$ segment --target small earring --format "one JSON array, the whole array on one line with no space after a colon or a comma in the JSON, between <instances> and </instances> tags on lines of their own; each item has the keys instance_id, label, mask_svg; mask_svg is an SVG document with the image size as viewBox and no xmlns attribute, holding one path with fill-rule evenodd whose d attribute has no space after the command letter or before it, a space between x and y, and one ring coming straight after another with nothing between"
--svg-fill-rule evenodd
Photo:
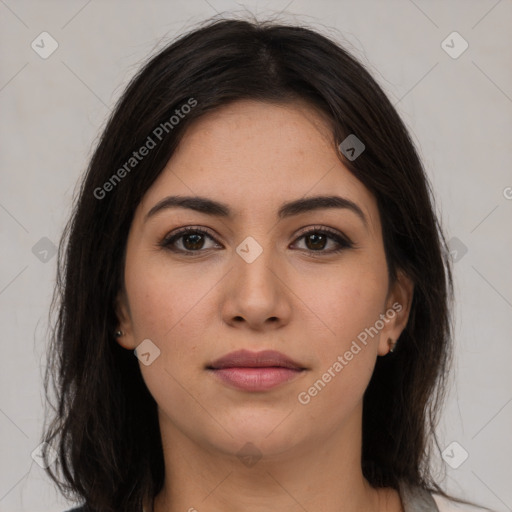
<instances>
[{"instance_id":1,"label":"small earring","mask_svg":"<svg viewBox=\"0 0 512 512\"><path fill-rule=\"evenodd\" d=\"M115 337L121 337L123 334L124 333L120 330L117 330L115 333Z\"/></svg>"},{"instance_id":2,"label":"small earring","mask_svg":"<svg viewBox=\"0 0 512 512\"><path fill-rule=\"evenodd\" d=\"M390 346L390 350L388 350L392 353L393 353L396 346L396 344L395 342L394 344L392 339L390 339L389 338L388 343Z\"/></svg>"}]
</instances>

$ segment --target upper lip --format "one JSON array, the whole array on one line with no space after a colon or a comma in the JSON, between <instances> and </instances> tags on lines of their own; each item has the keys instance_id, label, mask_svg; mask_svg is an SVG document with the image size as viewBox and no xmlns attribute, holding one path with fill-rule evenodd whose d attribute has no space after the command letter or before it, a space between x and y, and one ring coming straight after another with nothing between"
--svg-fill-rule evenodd
<instances>
[{"instance_id":1,"label":"upper lip","mask_svg":"<svg viewBox=\"0 0 512 512\"><path fill-rule=\"evenodd\" d=\"M258 352L253 352L246 350L239 350L225 355L207 365L207 369L218 369L236 367L280 367L301 370L305 368L280 352L272 350L266 350Z\"/></svg>"}]
</instances>

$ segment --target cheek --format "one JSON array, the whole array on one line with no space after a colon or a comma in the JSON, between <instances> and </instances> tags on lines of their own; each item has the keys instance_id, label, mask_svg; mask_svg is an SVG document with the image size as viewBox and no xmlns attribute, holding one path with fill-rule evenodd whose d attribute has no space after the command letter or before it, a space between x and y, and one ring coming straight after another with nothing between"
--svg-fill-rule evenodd
<instances>
[{"instance_id":1,"label":"cheek","mask_svg":"<svg viewBox=\"0 0 512 512\"><path fill-rule=\"evenodd\" d=\"M323 281L322 294L308 286L303 288L303 293L309 293L310 300L316 305L312 308L330 330L324 329L324 333L315 348L318 364L301 390L299 402L307 407L312 415L325 415L326 408L333 412L327 423L325 428L335 428L347 413L360 402L371 378L375 366L379 336L374 329L385 304L388 284L385 260L377 258L355 257L344 262L337 271L331 273L330 278Z\"/></svg>"},{"instance_id":2,"label":"cheek","mask_svg":"<svg viewBox=\"0 0 512 512\"><path fill-rule=\"evenodd\" d=\"M361 258L354 257L336 268L330 269L328 274L309 275L306 279L301 280L297 293L314 314L310 318L315 318L323 333L322 338L328 343L323 343L319 348L329 352L343 349L364 330L374 325L384 307L387 293L387 271L384 265Z\"/></svg>"},{"instance_id":3,"label":"cheek","mask_svg":"<svg viewBox=\"0 0 512 512\"><path fill-rule=\"evenodd\" d=\"M177 266L173 267L165 261L165 255L161 254L152 257L134 257L132 261L127 261L125 282L129 299L134 333L138 338L153 337L163 343L175 339L175 333L191 322L190 314L196 313L201 304L201 299L205 297L219 279L204 271L200 272L200 265L190 265L185 271ZM187 339L186 335L181 339Z\"/></svg>"},{"instance_id":4,"label":"cheek","mask_svg":"<svg viewBox=\"0 0 512 512\"><path fill-rule=\"evenodd\" d=\"M215 287L223 276L217 272L209 272L201 265L186 264L188 268L172 267L163 254L149 256L142 251L133 256L131 261L127 260L125 281L130 304L133 333L137 344L146 339L150 339L160 350L159 355L150 366L139 365L146 385L157 402L162 405L172 396L172 402L178 411L186 409L190 396L179 384L185 385L188 391L198 395L195 382L190 380L205 364L208 342L212 337L205 334L211 330L211 320L215 305L212 301L215 296Z\"/></svg>"},{"instance_id":5,"label":"cheek","mask_svg":"<svg viewBox=\"0 0 512 512\"><path fill-rule=\"evenodd\" d=\"M322 329L322 335L316 338L315 348L316 364L310 376L301 388L298 402L306 407L311 416L325 416L325 410L331 411L323 427L335 430L350 411L354 409L361 400L373 373L377 355L379 335L372 330L382 310L386 294L387 279L382 279L381 274L359 271L354 267L353 271L325 283L324 293L311 295L311 300L316 300L314 310L328 329Z\"/></svg>"},{"instance_id":6,"label":"cheek","mask_svg":"<svg viewBox=\"0 0 512 512\"><path fill-rule=\"evenodd\" d=\"M218 280L210 279L205 275L199 276L190 271L185 272L173 269L160 257L151 258L141 252L126 262L125 283L130 302L130 307L133 333L137 343L149 338L160 350L159 356L149 365L140 364L141 373L150 393L167 415L179 423L180 415L184 411L200 420L200 411L196 411L193 406L195 402L189 397L198 395L194 382L189 382L189 372L203 361L197 342L206 328L201 319L208 317L204 308L207 304L201 300Z\"/></svg>"}]
</instances>

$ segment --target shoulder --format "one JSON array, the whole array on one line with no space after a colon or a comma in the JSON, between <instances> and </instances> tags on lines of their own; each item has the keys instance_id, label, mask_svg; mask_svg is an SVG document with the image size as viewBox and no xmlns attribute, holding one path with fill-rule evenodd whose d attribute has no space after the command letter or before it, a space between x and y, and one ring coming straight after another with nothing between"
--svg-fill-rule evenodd
<instances>
[{"instance_id":1,"label":"shoulder","mask_svg":"<svg viewBox=\"0 0 512 512\"><path fill-rule=\"evenodd\" d=\"M467 504L463 504L456 502L452 501L437 494L431 494L436 503L440 512L493 512L492 509L482 508L478 506L474 506Z\"/></svg>"},{"instance_id":2,"label":"shoulder","mask_svg":"<svg viewBox=\"0 0 512 512\"><path fill-rule=\"evenodd\" d=\"M86 512L85 506L80 506L75 508L69 509L63 512Z\"/></svg>"},{"instance_id":3,"label":"shoulder","mask_svg":"<svg viewBox=\"0 0 512 512\"><path fill-rule=\"evenodd\" d=\"M468 504L460 503L453 501L438 494L430 492L420 486L410 485L404 482L400 482L399 486L404 512L495 512L490 509L482 508L476 505L475 506Z\"/></svg>"},{"instance_id":4,"label":"shoulder","mask_svg":"<svg viewBox=\"0 0 512 512\"><path fill-rule=\"evenodd\" d=\"M419 486L407 484L404 480L399 483L399 492L403 507L404 512L441 512L437 505L437 503L434 499L431 493L430 493L425 489Z\"/></svg>"}]
</instances>

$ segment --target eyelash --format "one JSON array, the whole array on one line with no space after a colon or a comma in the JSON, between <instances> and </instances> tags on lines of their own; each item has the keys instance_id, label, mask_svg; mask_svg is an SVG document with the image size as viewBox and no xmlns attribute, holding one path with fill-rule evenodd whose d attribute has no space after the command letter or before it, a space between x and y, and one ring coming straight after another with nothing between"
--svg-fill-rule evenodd
<instances>
[{"instance_id":1,"label":"eyelash","mask_svg":"<svg viewBox=\"0 0 512 512\"><path fill-rule=\"evenodd\" d=\"M337 254L347 249L354 248L355 244L346 237L342 236L336 231L329 228L319 226L315 226L309 230L300 234L296 240L299 240L313 234L321 234L326 236L341 246L337 249L325 250L305 250L313 254ZM163 248L170 251L185 254L183 255L191 256L197 253L205 252L205 249L200 249L193 251L173 248L171 245L184 236L191 234L201 234L206 236L218 243L212 235L205 229L197 227L187 227L181 229L174 233L165 237L158 245Z\"/></svg>"}]
</instances>

